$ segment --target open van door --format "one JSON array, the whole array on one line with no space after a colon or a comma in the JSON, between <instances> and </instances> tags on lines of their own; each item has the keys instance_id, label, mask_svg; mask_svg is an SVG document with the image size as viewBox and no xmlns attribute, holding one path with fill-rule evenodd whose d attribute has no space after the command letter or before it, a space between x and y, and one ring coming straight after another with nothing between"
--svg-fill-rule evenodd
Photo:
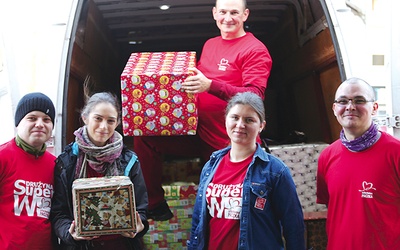
<instances>
[{"instance_id":1,"label":"open van door","mask_svg":"<svg viewBox=\"0 0 400 250\"><path fill-rule=\"evenodd\" d=\"M69 56L69 49L78 1L60 1L45 0L41 1L1 1L0 6L0 100L2 111L2 126L0 140L2 144L15 136L14 115L16 106L21 97L27 93L36 91L42 92L50 97L56 107L56 116L52 138L48 143L48 150L57 155L61 150L61 131L64 91L64 81L67 76L66 67Z\"/></svg>"},{"instance_id":2,"label":"open van door","mask_svg":"<svg viewBox=\"0 0 400 250\"><path fill-rule=\"evenodd\" d=\"M334 41L336 54L341 66L341 74L342 80L351 77L358 77L364 79L374 87L379 105L378 115L374 119L380 126L384 130L400 138L400 21L400 17L397 12L400 7L400 2L395 0L377 0L373 1L351 0L320 0L327 17L328 26L331 31L333 41Z\"/></svg>"}]
</instances>

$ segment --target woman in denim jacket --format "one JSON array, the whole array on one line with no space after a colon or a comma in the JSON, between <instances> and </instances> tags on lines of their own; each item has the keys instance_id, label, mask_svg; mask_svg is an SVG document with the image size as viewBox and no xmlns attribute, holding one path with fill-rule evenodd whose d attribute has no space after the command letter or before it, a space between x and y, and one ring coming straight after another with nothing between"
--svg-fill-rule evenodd
<instances>
[{"instance_id":1,"label":"woman in denim jacket","mask_svg":"<svg viewBox=\"0 0 400 250\"><path fill-rule=\"evenodd\" d=\"M202 171L192 219L191 237L188 243L188 249L264 249L305 249L303 212L289 168L279 159L265 152L257 142L258 135L265 127L265 113L263 100L255 94L250 92L236 94L229 102L226 109L226 129L231 141L231 145L224 149L214 152Z\"/></svg>"}]
</instances>

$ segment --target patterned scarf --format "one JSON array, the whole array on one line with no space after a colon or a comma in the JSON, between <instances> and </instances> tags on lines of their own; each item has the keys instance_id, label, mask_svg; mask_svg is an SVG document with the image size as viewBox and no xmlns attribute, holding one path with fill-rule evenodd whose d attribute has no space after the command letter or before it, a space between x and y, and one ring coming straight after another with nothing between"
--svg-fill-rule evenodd
<instances>
[{"instance_id":1,"label":"patterned scarf","mask_svg":"<svg viewBox=\"0 0 400 250\"><path fill-rule=\"evenodd\" d=\"M16 143L18 147L22 148L22 149L30 154L31 154L37 157L43 155L45 152L47 147L45 143L43 145L40 150L38 150L27 143L20 138L18 134L17 133L15 140Z\"/></svg>"},{"instance_id":2,"label":"patterned scarf","mask_svg":"<svg viewBox=\"0 0 400 250\"><path fill-rule=\"evenodd\" d=\"M379 129L378 131L378 127L376 124L372 123L372 124L368 130L361 136L360 137L350 141L346 139L343 128L340 133L340 138L342 143L345 147L351 151L358 152L362 151L370 147L374 144L376 143L380 136Z\"/></svg>"},{"instance_id":3,"label":"patterned scarf","mask_svg":"<svg viewBox=\"0 0 400 250\"><path fill-rule=\"evenodd\" d=\"M123 147L123 142L121 134L115 131L113 136L110 137L107 144L102 147L95 146L90 140L88 136L86 125L73 132L76 137L75 140L79 147L79 154L77 162L75 174L75 178L87 178L86 167L88 166L95 171L106 176L114 176L123 175L123 172L116 160L120 155L122 151Z\"/></svg>"}]
</instances>

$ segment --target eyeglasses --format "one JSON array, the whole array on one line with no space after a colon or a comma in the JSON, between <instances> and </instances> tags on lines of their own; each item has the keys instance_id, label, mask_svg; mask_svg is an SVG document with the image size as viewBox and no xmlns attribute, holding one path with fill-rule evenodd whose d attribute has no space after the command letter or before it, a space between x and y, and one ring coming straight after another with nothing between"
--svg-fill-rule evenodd
<instances>
[{"instance_id":1,"label":"eyeglasses","mask_svg":"<svg viewBox=\"0 0 400 250\"><path fill-rule=\"evenodd\" d=\"M341 98L334 101L334 103L337 103L339 105L343 106L347 106L351 100L352 105L364 105L368 102L374 102L374 100L367 100L364 98L355 98L351 99L345 98Z\"/></svg>"}]
</instances>

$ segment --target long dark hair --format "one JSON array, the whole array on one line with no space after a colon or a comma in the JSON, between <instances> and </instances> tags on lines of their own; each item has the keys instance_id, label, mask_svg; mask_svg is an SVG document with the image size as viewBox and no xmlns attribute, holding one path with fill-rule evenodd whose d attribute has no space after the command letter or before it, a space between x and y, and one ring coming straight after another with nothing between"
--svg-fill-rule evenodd
<instances>
[{"instance_id":1,"label":"long dark hair","mask_svg":"<svg viewBox=\"0 0 400 250\"><path fill-rule=\"evenodd\" d=\"M118 114L118 118L117 119L119 125L121 121L121 107L120 102L116 95L110 92L101 92L95 93L91 95L91 87L92 83L91 78L90 76L87 76L84 83L84 90L85 104L81 111L81 116L86 117L88 117L90 113L97 104L104 103L110 103L116 110Z\"/></svg>"}]
</instances>

